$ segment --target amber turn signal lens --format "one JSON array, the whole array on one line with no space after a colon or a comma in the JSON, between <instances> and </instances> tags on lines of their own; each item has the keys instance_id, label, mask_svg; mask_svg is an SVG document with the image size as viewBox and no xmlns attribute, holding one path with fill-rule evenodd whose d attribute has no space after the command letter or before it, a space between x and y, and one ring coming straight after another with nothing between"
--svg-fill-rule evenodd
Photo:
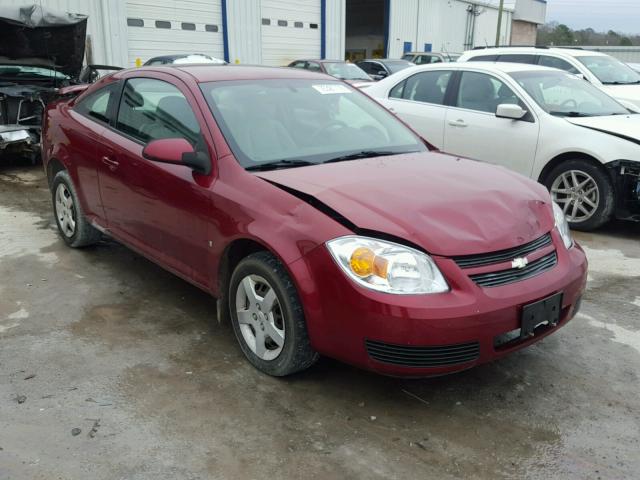
<instances>
[{"instance_id":1,"label":"amber turn signal lens","mask_svg":"<svg viewBox=\"0 0 640 480\"><path fill-rule=\"evenodd\" d=\"M352 254L350 258L350 267L353 272L360 277L367 277L373 274L382 278L387 278L388 261L382 257L376 256L373 250L365 247L358 247Z\"/></svg>"},{"instance_id":2,"label":"amber turn signal lens","mask_svg":"<svg viewBox=\"0 0 640 480\"><path fill-rule=\"evenodd\" d=\"M371 249L364 247L358 247L352 254L350 258L350 266L352 271L357 275L361 277L366 277L372 274L374 267L375 253Z\"/></svg>"}]
</instances>

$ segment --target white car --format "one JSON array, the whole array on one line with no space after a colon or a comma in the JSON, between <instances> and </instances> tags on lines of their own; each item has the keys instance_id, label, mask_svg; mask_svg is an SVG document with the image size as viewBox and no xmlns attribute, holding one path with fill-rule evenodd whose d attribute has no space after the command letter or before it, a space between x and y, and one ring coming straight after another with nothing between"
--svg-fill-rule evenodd
<instances>
[{"instance_id":1,"label":"white car","mask_svg":"<svg viewBox=\"0 0 640 480\"><path fill-rule=\"evenodd\" d=\"M459 62L476 61L507 62L533 64L560 69L578 75L618 100L627 107L640 113L640 74L625 64L615 58L600 52L578 49L535 47L500 47L473 50L465 52L458 60Z\"/></svg>"},{"instance_id":2,"label":"white car","mask_svg":"<svg viewBox=\"0 0 640 480\"><path fill-rule=\"evenodd\" d=\"M401 118L430 143L444 152L502 165L543 183L562 207L572 227L584 230L597 228L613 217L640 221L640 114L634 114L614 99L580 78L556 69L512 63L473 63L428 64L405 69L364 90Z\"/></svg>"}]
</instances>

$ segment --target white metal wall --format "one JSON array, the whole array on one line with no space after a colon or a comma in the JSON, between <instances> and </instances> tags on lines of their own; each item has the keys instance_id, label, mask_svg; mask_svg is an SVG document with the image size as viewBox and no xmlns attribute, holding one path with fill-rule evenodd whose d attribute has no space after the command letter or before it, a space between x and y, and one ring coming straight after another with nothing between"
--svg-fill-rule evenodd
<instances>
[{"instance_id":1,"label":"white metal wall","mask_svg":"<svg viewBox=\"0 0 640 480\"><path fill-rule=\"evenodd\" d=\"M241 1L227 0L227 20L229 51L229 59L230 63L250 64L262 64L261 30L261 15L260 0L243 0Z\"/></svg>"},{"instance_id":2,"label":"white metal wall","mask_svg":"<svg viewBox=\"0 0 640 480\"><path fill-rule=\"evenodd\" d=\"M217 0L126 0L126 18L144 21L144 26L128 26L128 66L135 66L138 57L143 63L150 58L155 56L186 53L202 53L223 59L223 44L221 2ZM157 28L156 21L171 22L171 29ZM183 23L195 24L195 30L184 29ZM217 31L207 31L208 27Z\"/></svg>"},{"instance_id":3,"label":"white metal wall","mask_svg":"<svg viewBox=\"0 0 640 480\"><path fill-rule=\"evenodd\" d=\"M443 52L460 53L465 50L467 27L470 17L468 9L476 5L476 10L473 46L495 45L498 11L494 6L479 1L453 0L391 0L390 7L388 55L391 59L402 57L404 42L411 42L413 51L422 51L426 44L432 44L432 51ZM501 44L508 44L510 39L512 10L504 9L501 32Z\"/></svg>"},{"instance_id":4,"label":"white metal wall","mask_svg":"<svg viewBox=\"0 0 640 480\"><path fill-rule=\"evenodd\" d=\"M261 27L262 61L263 65L280 66L286 65L297 58L320 58L320 0L261 0ZM303 26L297 27L299 21ZM285 22L287 25L278 25ZM265 24L268 20L269 24Z\"/></svg>"},{"instance_id":5,"label":"white metal wall","mask_svg":"<svg viewBox=\"0 0 640 480\"><path fill-rule=\"evenodd\" d=\"M327 59L332 59L343 60L345 53L345 38L346 16L346 0L326 0L326 32L325 55Z\"/></svg>"},{"instance_id":6,"label":"white metal wall","mask_svg":"<svg viewBox=\"0 0 640 480\"><path fill-rule=\"evenodd\" d=\"M55 10L88 15L87 32L92 48L92 64L108 64L118 66L126 66L127 52L127 44L124 0L42 0L41 4L45 7ZM3 5L27 6L35 1L21 0L2 0Z\"/></svg>"}]
</instances>

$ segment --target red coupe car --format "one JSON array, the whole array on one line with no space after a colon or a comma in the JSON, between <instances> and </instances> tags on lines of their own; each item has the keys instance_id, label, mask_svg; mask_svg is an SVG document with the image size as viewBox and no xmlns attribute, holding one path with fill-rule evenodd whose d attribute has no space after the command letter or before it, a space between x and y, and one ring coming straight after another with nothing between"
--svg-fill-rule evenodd
<instances>
[{"instance_id":1,"label":"red coupe car","mask_svg":"<svg viewBox=\"0 0 640 480\"><path fill-rule=\"evenodd\" d=\"M568 322L577 312L586 283L587 263L583 251L572 239L563 215L542 185L501 168L439 153L383 107L355 88L326 75L302 70L257 67L201 66L147 67L120 71L98 81L73 99L62 100L47 106L42 157L50 184L56 221L62 237L71 248L91 245L105 233L218 298L220 316L229 317L241 348L251 364L267 374L282 376L310 367L320 354L390 375L418 377L450 373L492 360L539 340Z\"/></svg>"}]
</instances>

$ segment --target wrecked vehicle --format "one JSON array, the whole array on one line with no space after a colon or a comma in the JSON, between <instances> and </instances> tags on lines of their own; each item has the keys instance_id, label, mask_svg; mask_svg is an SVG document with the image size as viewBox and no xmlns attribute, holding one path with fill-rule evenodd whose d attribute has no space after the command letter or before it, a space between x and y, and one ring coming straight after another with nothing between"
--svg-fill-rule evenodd
<instances>
[{"instance_id":1,"label":"wrecked vehicle","mask_svg":"<svg viewBox=\"0 0 640 480\"><path fill-rule=\"evenodd\" d=\"M71 100L54 101L47 107L42 149L59 234L70 247L88 246L107 234L218 298L219 318L229 318L243 353L255 368L274 376L288 375L309 367L320 354L388 375L419 377L452 373L500 358L556 332L576 315L586 285L587 263L582 249L573 241L563 213L542 185L503 168L439 153L379 104L358 89L335 78L301 69L242 66L183 65L134 68L108 75Z\"/></svg>"},{"instance_id":2,"label":"wrecked vehicle","mask_svg":"<svg viewBox=\"0 0 640 480\"><path fill-rule=\"evenodd\" d=\"M58 96L61 88L97 79L91 65L83 68L87 19L85 15L55 12L36 5L19 7L0 7L0 156L11 155L30 158L35 163L40 157L40 135L42 119L46 104Z\"/></svg>"}]
</instances>

